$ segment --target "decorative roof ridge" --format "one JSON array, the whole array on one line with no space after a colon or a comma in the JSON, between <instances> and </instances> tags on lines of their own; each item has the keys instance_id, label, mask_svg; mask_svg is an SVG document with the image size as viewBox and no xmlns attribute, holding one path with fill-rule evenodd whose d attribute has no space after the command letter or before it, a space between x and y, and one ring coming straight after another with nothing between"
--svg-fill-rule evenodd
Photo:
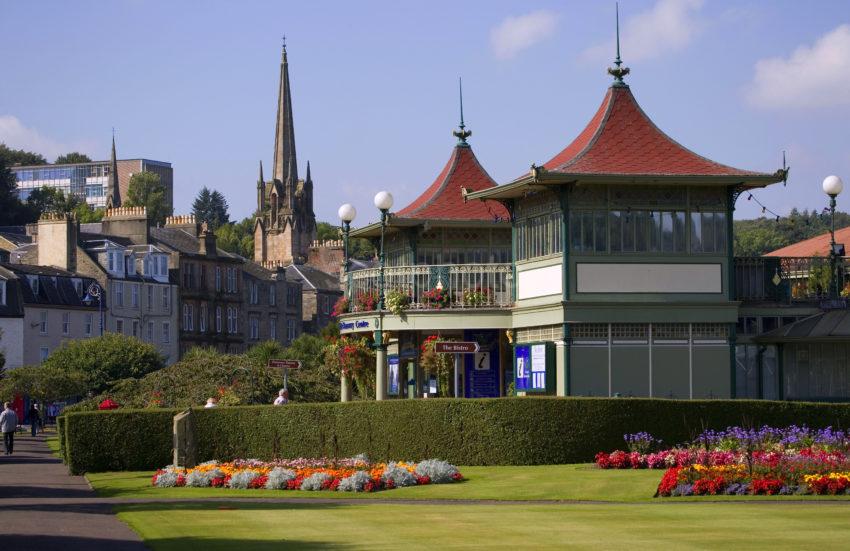
<instances>
[{"instance_id":1,"label":"decorative roof ridge","mask_svg":"<svg viewBox=\"0 0 850 551\"><path fill-rule=\"evenodd\" d=\"M449 159L435 179L421 195L404 208L399 210L396 214L399 215L412 216L420 212L433 203L445 190L459 163L461 150L467 150L472 154L471 147L457 144L452 149L452 153ZM428 193L428 198L416 207L408 210L412 205L417 203L417 201ZM439 182L439 186L433 191L429 191Z\"/></svg>"},{"instance_id":2,"label":"decorative roof ridge","mask_svg":"<svg viewBox=\"0 0 850 551\"><path fill-rule=\"evenodd\" d=\"M756 171L746 170L720 163L702 155L683 145L661 129L647 114L643 109L628 86L615 83L609 87L602 104L586 127L571 143L548 162L543 165L547 170L562 172L569 172L569 168L577 164L587 156L594 148L604 133L611 119L612 114L617 101L630 101L638 115L653 133L681 151L715 167L742 175L769 175L771 174ZM554 160L561 156L582 138L585 133L592 127L593 121L604 108L605 112L581 150L563 161L553 164ZM612 171L612 175L620 172Z\"/></svg>"}]
</instances>

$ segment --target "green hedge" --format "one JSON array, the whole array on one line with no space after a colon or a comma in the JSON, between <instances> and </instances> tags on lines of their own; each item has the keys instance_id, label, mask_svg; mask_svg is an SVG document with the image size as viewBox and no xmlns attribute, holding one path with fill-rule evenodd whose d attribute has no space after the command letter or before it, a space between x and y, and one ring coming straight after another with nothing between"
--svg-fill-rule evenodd
<instances>
[{"instance_id":1,"label":"green hedge","mask_svg":"<svg viewBox=\"0 0 850 551\"><path fill-rule=\"evenodd\" d=\"M171 464L172 436L172 420L178 410L165 409L123 410L69 413L65 417L65 436L64 443L66 464L73 475L88 472L111 471L148 470Z\"/></svg>"},{"instance_id":2,"label":"green hedge","mask_svg":"<svg viewBox=\"0 0 850 551\"><path fill-rule=\"evenodd\" d=\"M284 407L260 406L194 410L199 462L211 459L342 456L366 453L371 459L421 459L435 456L462 465L511 465L589 462L599 450L623 449L623 433L647 431L669 444L690 440L706 428L720 429L732 425L748 426L805 424L814 427L850 428L850 405L734 400L688 401L645 399L565 398L518 398L461 400L441 399L314 404L292 404ZM156 469L170 462L172 410L119 411L68 414L67 418L69 465L72 471Z\"/></svg>"},{"instance_id":3,"label":"green hedge","mask_svg":"<svg viewBox=\"0 0 850 551\"><path fill-rule=\"evenodd\" d=\"M64 462L67 462L67 457L65 443L65 419L66 419L64 415L61 415L56 418L57 429L57 433L59 444L60 450L59 450Z\"/></svg>"}]
</instances>

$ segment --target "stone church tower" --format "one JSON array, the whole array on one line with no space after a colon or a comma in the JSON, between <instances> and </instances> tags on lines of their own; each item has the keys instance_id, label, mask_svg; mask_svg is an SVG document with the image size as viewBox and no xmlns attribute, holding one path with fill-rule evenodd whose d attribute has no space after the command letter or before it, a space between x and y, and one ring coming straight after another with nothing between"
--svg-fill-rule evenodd
<instances>
[{"instance_id":1,"label":"stone church tower","mask_svg":"<svg viewBox=\"0 0 850 551\"><path fill-rule=\"evenodd\" d=\"M271 181L265 181L261 161L257 189L257 209L254 233L254 261L259 262L273 262L285 265L292 263L300 264L306 262L311 245L316 238L316 222L313 206L313 185L308 161L305 179L299 179L297 164L290 88L286 48L284 44L282 51L275 137L274 160Z\"/></svg>"}]
</instances>

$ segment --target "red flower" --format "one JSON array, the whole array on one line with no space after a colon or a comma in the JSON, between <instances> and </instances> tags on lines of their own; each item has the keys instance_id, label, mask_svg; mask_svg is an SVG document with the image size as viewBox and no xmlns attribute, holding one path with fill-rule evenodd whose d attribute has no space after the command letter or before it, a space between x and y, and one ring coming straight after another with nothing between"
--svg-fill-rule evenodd
<instances>
[{"instance_id":1,"label":"red flower","mask_svg":"<svg viewBox=\"0 0 850 551\"><path fill-rule=\"evenodd\" d=\"M109 398L107 398L101 402L98 406L98 410L108 410L117 409L120 407L118 403Z\"/></svg>"},{"instance_id":2,"label":"red flower","mask_svg":"<svg viewBox=\"0 0 850 551\"><path fill-rule=\"evenodd\" d=\"M431 480L429 476L424 476L414 475L416 479L418 485L425 485L430 484Z\"/></svg>"},{"instance_id":3,"label":"red flower","mask_svg":"<svg viewBox=\"0 0 850 551\"><path fill-rule=\"evenodd\" d=\"M659 484L656 495L664 496L666 497L670 496L673 489L675 489L678 484L678 478L681 467L673 467L666 470Z\"/></svg>"}]
</instances>

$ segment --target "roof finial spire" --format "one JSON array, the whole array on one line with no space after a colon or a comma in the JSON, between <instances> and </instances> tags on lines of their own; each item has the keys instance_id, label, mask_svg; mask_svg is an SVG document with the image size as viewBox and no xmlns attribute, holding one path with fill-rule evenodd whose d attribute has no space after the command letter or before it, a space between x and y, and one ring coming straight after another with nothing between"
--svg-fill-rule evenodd
<instances>
[{"instance_id":1,"label":"roof finial spire","mask_svg":"<svg viewBox=\"0 0 850 551\"><path fill-rule=\"evenodd\" d=\"M286 38L285 34L283 35L282 36L282 63L286 63L287 61L286 42Z\"/></svg>"},{"instance_id":2,"label":"roof finial spire","mask_svg":"<svg viewBox=\"0 0 850 551\"><path fill-rule=\"evenodd\" d=\"M459 76L459 93L460 115L460 119L459 130L453 132L453 135L458 138L458 146L468 147L466 139L472 134L471 131L466 130L465 127L463 115L463 107L462 84L462 78Z\"/></svg>"},{"instance_id":3,"label":"roof finial spire","mask_svg":"<svg viewBox=\"0 0 850 551\"><path fill-rule=\"evenodd\" d=\"M622 63L623 63L620 56L620 44L619 21L619 15L618 2L615 3L616 31L616 57L614 61L615 68L608 68L608 73L615 77L614 86L628 86L623 82L623 77L630 73L630 69L627 67L621 67Z\"/></svg>"}]
</instances>

